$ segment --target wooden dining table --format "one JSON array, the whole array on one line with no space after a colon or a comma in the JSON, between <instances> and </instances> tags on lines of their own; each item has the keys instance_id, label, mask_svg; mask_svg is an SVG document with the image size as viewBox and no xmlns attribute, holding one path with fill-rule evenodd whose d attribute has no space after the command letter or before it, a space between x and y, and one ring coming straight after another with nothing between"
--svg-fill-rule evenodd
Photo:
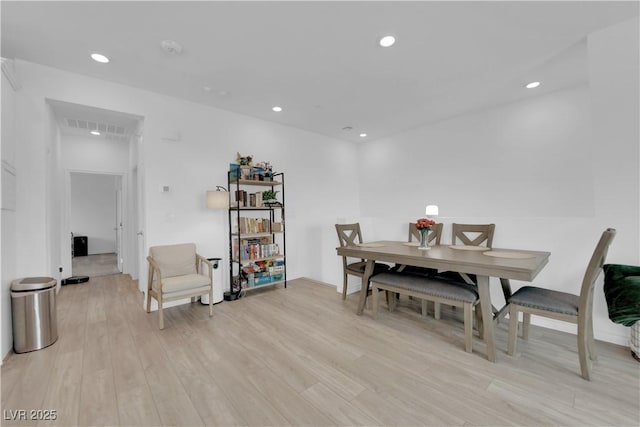
<instances>
[{"instance_id":1,"label":"wooden dining table","mask_svg":"<svg viewBox=\"0 0 640 427\"><path fill-rule=\"evenodd\" d=\"M369 287L369 282L375 261L436 269L440 271L451 271L476 275L483 326L483 336L486 344L487 360L496 362L494 336L494 321L498 321L507 311L506 306L493 312L490 293L490 277L499 278L506 298L510 296L510 279L531 282L547 263L550 253L546 252L515 249L491 249L472 246L434 245L428 250L419 249L413 242L379 241L335 248L338 255L363 259L367 261L362 283L357 310L358 315L363 314Z\"/></svg>"}]
</instances>

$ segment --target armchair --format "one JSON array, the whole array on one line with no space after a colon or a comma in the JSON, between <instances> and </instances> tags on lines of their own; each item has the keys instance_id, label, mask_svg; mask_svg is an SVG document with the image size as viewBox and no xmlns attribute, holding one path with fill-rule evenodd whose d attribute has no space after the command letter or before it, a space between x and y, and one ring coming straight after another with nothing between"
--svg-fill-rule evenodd
<instances>
[{"instance_id":1,"label":"armchair","mask_svg":"<svg viewBox=\"0 0 640 427\"><path fill-rule=\"evenodd\" d=\"M191 243L183 244L167 245L150 247L147 259L149 266L147 297L147 313L150 313L151 297L155 298L158 303L159 325L160 330L164 328L163 312L163 302L187 298L194 302L197 296L209 294L209 316L213 317L213 298L212 265L207 259L197 254L195 244ZM203 266L207 266L207 274L203 274Z\"/></svg>"}]
</instances>

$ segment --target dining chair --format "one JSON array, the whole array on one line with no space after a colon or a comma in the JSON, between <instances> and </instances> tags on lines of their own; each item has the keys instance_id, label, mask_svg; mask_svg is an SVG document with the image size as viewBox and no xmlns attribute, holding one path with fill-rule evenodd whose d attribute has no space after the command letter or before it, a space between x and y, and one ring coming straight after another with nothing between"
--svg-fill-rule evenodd
<instances>
[{"instance_id":1,"label":"dining chair","mask_svg":"<svg viewBox=\"0 0 640 427\"><path fill-rule=\"evenodd\" d=\"M487 248L492 248L493 238L495 230L495 224L468 224L452 223L452 245L456 246L461 244L465 246L481 246ZM462 272L445 271L437 273L437 277L449 280L461 280L468 284L475 286L477 285L477 279L475 275ZM501 280L506 303L508 295L511 296L510 286L508 280ZM437 315L439 315L440 309L439 303L434 303L434 309Z\"/></svg>"},{"instance_id":2,"label":"dining chair","mask_svg":"<svg viewBox=\"0 0 640 427\"><path fill-rule=\"evenodd\" d=\"M495 228L495 224L464 224L452 223L452 245L456 245L458 240L464 245L477 246L484 246L488 248L492 248L493 239Z\"/></svg>"},{"instance_id":3,"label":"dining chair","mask_svg":"<svg viewBox=\"0 0 640 427\"><path fill-rule=\"evenodd\" d=\"M443 223L437 223L432 226L431 230L428 235L427 239L430 245L433 241L436 246L441 244L441 238L443 227ZM419 243L421 236L416 224L410 221L409 226L408 242L412 242L414 237Z\"/></svg>"},{"instance_id":4,"label":"dining chair","mask_svg":"<svg viewBox=\"0 0 640 427\"><path fill-rule=\"evenodd\" d=\"M363 241L361 229L359 223L354 223L350 224L335 224L336 229L341 247L348 246L352 246L364 243ZM355 262L350 262L346 256L343 256L343 282L342 299L345 300L347 293L348 275L351 275L362 278L364 274L366 266L366 260L362 259ZM371 275L386 271L390 268L387 264L375 263L373 274ZM361 285L369 287L369 283Z\"/></svg>"},{"instance_id":5,"label":"dining chair","mask_svg":"<svg viewBox=\"0 0 640 427\"><path fill-rule=\"evenodd\" d=\"M395 270L399 272L409 273L423 275L430 277L437 274L437 269L413 266L396 265ZM429 233L427 239L430 244L440 245L443 227L443 223L435 223ZM412 243L414 238L419 242L421 238L420 233L415 223L410 222L409 224L408 243Z\"/></svg>"},{"instance_id":6,"label":"dining chair","mask_svg":"<svg viewBox=\"0 0 640 427\"><path fill-rule=\"evenodd\" d=\"M593 293L596 281L603 267L609 247L616 234L616 229L608 228L603 232L590 260L583 278L579 295L572 294L554 290L531 286L522 287L512 295L509 301L509 314L510 318L508 344L508 354L512 356L515 354L519 319L519 313L523 312L522 337L525 341L528 337L531 314L577 324L577 343L582 377L589 381L591 377L591 361L596 359L593 332Z\"/></svg>"},{"instance_id":7,"label":"dining chair","mask_svg":"<svg viewBox=\"0 0 640 427\"><path fill-rule=\"evenodd\" d=\"M207 259L196 253L196 246L192 243L156 246L150 247L147 259L149 266L147 296L147 313L150 313L152 297L158 301L159 330L164 328L163 306L164 302L181 299L190 298L193 303L197 296L209 295L209 316L213 317L213 297L212 264ZM206 274L202 269L207 265Z\"/></svg>"}]
</instances>

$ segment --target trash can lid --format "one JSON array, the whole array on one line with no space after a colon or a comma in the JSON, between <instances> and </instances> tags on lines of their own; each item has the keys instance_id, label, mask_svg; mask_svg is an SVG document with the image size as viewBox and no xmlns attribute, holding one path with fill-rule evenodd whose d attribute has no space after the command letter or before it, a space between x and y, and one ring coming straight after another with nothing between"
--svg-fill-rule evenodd
<instances>
[{"instance_id":1,"label":"trash can lid","mask_svg":"<svg viewBox=\"0 0 640 427\"><path fill-rule=\"evenodd\" d=\"M57 283L55 279L51 277L26 277L28 278L19 279L12 281L11 287L11 291L17 292L26 291L33 291L51 288L51 287L56 286Z\"/></svg>"}]
</instances>

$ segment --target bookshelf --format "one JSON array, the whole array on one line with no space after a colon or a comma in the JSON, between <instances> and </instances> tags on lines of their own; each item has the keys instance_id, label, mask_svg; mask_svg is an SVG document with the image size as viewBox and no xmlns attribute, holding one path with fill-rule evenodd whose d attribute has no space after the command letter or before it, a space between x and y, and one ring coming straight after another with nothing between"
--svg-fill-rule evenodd
<instances>
[{"instance_id":1,"label":"bookshelf","mask_svg":"<svg viewBox=\"0 0 640 427\"><path fill-rule=\"evenodd\" d=\"M230 196L230 206L228 210L230 279L232 293L240 289L249 292L256 289L282 284L286 288L286 247L284 173L279 173L269 176L269 180L253 179L241 179L237 170L232 170L227 173ZM264 191L277 192L275 199L265 200L262 196Z\"/></svg>"}]
</instances>

